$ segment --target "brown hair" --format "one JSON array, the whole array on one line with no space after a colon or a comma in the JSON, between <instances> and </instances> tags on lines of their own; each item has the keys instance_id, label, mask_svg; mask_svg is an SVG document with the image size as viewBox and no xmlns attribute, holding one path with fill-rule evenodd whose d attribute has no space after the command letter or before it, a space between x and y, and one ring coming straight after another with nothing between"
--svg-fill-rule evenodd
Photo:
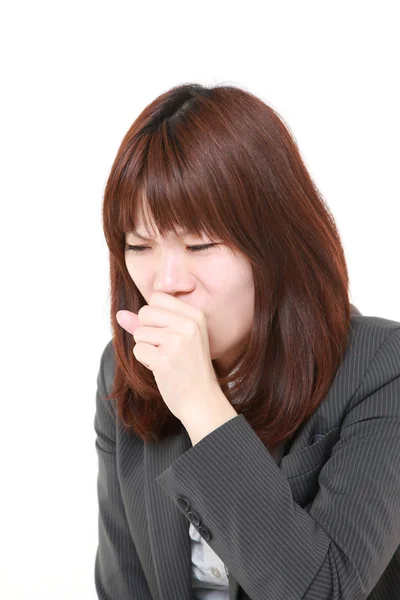
<instances>
[{"instance_id":1,"label":"brown hair","mask_svg":"<svg viewBox=\"0 0 400 600\"><path fill-rule=\"evenodd\" d=\"M278 113L256 96L240 88L226 85L207 88L196 83L177 86L162 94L144 109L123 138L106 184L103 207L103 228L110 253L111 319L116 364L113 391L106 399L115 399L118 419L144 441L157 441L179 432L183 425L171 412L163 400L151 372L133 356L134 338L116 322L116 312L122 308L137 313L146 302L128 273L125 262L125 233L134 229L134 205L147 199L150 214L161 235L181 227L190 234L207 234L246 254L251 264L254 281L254 315L249 344L227 377L217 377L219 385L238 413L243 415L265 445L271 447L289 439L313 413L324 399L345 352L350 324L350 305L348 293L348 273L340 237L332 215L306 168L293 135Z\"/></svg>"}]
</instances>

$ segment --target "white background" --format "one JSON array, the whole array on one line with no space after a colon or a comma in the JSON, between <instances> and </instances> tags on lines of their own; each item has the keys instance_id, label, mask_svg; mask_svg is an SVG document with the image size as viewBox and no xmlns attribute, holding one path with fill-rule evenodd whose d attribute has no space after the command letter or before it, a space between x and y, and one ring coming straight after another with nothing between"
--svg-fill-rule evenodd
<instances>
[{"instance_id":1,"label":"white background","mask_svg":"<svg viewBox=\"0 0 400 600\"><path fill-rule=\"evenodd\" d=\"M1 73L1 204L0 233L3 291L1 295L2 372L0 596L5 599L95 600L94 563L97 541L97 460L94 427L96 381L101 353L111 337L109 299L108 252L101 225L102 194L111 165L124 134L145 106L163 92L180 83L233 84L253 92L280 112L292 131L308 168L334 215L344 244L351 282L351 300L363 314L400 321L399 246L399 154L400 120L399 68L400 48L398 2L335 1L207 2L34 1L3 2L0 15Z\"/></svg>"}]
</instances>

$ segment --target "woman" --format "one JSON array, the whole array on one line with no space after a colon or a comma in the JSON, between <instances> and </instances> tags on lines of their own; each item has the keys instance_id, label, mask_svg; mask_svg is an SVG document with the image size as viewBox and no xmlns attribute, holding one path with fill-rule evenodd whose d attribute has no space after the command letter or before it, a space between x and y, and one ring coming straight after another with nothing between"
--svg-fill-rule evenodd
<instances>
[{"instance_id":1,"label":"woman","mask_svg":"<svg viewBox=\"0 0 400 600\"><path fill-rule=\"evenodd\" d=\"M140 114L122 141L105 188L102 223L110 253L112 338L102 353L97 383L95 426L98 461L99 540L95 563L95 582L98 598L110 600L173 600L206 599L399 600L400 589L400 323L379 317L363 316L349 301L349 280L342 244L333 218L306 169L292 135L277 112L249 92L230 86L205 87L195 84L178 86L161 95Z\"/></svg>"}]
</instances>

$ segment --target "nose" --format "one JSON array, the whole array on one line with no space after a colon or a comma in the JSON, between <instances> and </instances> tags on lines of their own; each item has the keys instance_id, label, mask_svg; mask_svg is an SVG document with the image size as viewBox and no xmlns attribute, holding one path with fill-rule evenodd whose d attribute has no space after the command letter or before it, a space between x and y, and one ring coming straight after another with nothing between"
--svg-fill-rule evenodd
<instances>
[{"instance_id":1,"label":"nose","mask_svg":"<svg viewBox=\"0 0 400 600\"><path fill-rule=\"evenodd\" d=\"M193 290L194 284L194 278L185 264L185 260L181 256L177 256L173 254L166 254L160 261L158 268L157 266L154 282L154 292L163 292L171 295L175 295L179 293L189 293Z\"/></svg>"}]
</instances>

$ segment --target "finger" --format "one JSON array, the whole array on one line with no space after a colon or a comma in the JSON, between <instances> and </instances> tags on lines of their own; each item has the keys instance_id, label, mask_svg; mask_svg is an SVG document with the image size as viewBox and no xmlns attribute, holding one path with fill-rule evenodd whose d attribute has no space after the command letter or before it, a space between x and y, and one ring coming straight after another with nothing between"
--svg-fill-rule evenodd
<instances>
[{"instance_id":1,"label":"finger","mask_svg":"<svg viewBox=\"0 0 400 600\"><path fill-rule=\"evenodd\" d=\"M133 312L125 310L121 310L116 313L116 319L120 326L130 333L133 334L136 329L139 325L139 319L137 314Z\"/></svg>"},{"instance_id":2,"label":"finger","mask_svg":"<svg viewBox=\"0 0 400 600\"><path fill-rule=\"evenodd\" d=\"M177 314L175 314L165 308L145 305L138 311L138 317L140 325L148 326L163 327L167 327L173 322L173 318L180 316Z\"/></svg>"},{"instance_id":3,"label":"finger","mask_svg":"<svg viewBox=\"0 0 400 600\"><path fill-rule=\"evenodd\" d=\"M194 322L194 319L190 319L185 315L173 312L160 307L152 307L146 305L140 309L138 315L140 326L152 328L151 327L163 329L169 328L169 330L184 334L191 331L191 327L189 321Z\"/></svg>"},{"instance_id":4,"label":"finger","mask_svg":"<svg viewBox=\"0 0 400 600\"><path fill-rule=\"evenodd\" d=\"M134 339L136 343L142 342L143 343L152 344L158 346L162 344L166 344L176 332L167 331L167 328L162 328L143 326L141 326L136 328L135 332L133 334Z\"/></svg>"},{"instance_id":5,"label":"finger","mask_svg":"<svg viewBox=\"0 0 400 600\"><path fill-rule=\"evenodd\" d=\"M174 313L184 315L197 321L200 322L204 315L203 311L200 309L169 294L161 292L156 292L151 297L149 301L149 306L156 308L163 308Z\"/></svg>"},{"instance_id":6,"label":"finger","mask_svg":"<svg viewBox=\"0 0 400 600\"><path fill-rule=\"evenodd\" d=\"M149 369L153 370L149 365L156 365L157 357L158 356L156 347L150 344L142 343L137 343L133 349L133 353L136 359Z\"/></svg>"}]
</instances>

